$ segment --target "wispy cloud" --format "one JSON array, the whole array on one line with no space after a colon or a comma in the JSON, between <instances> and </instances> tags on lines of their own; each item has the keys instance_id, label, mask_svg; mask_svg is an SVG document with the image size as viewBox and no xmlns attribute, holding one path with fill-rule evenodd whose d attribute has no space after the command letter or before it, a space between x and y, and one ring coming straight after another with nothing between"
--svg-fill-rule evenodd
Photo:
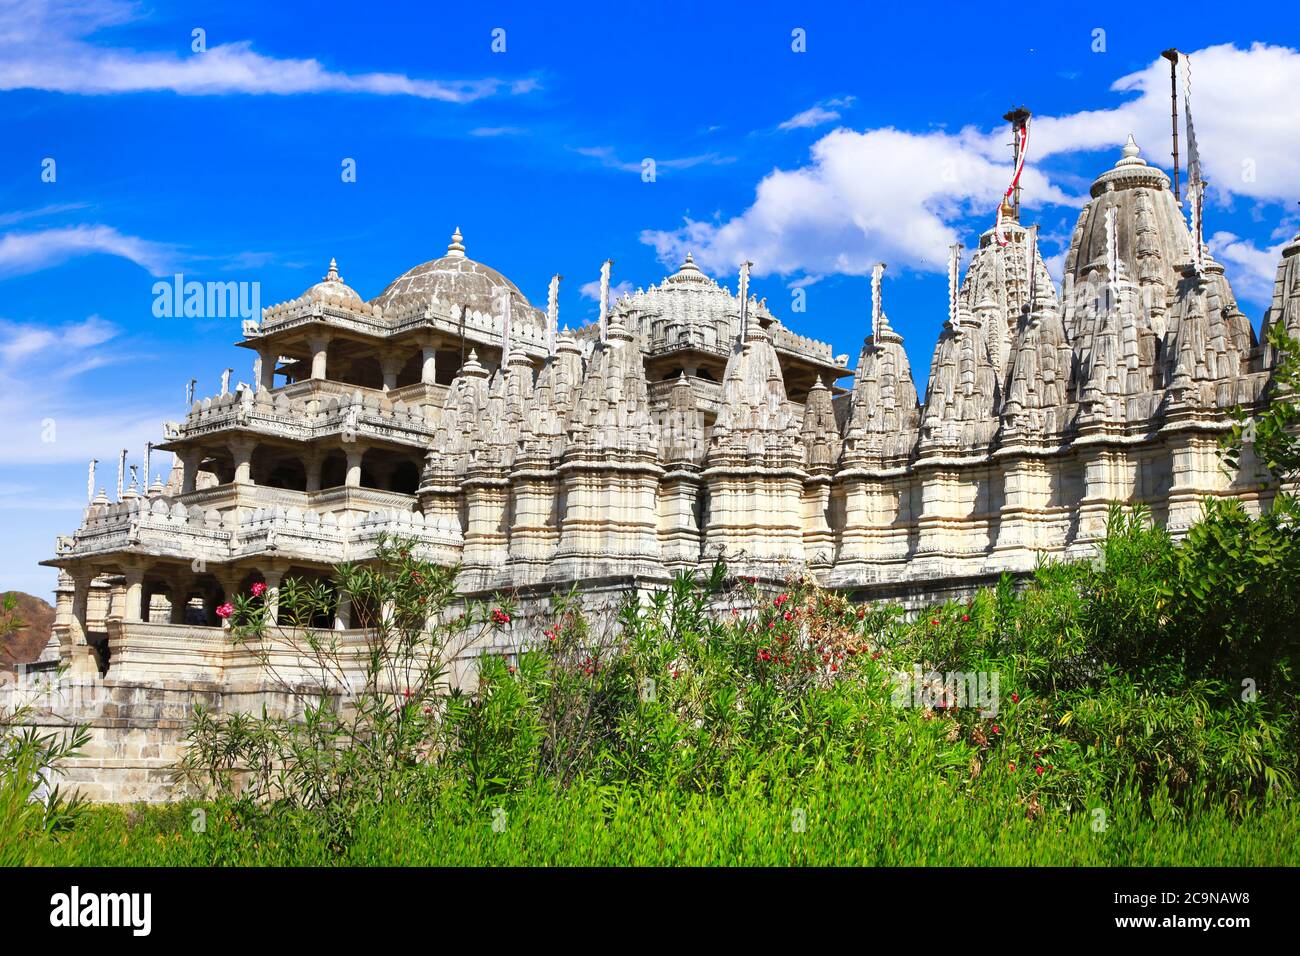
<instances>
[{"instance_id":1,"label":"wispy cloud","mask_svg":"<svg viewBox=\"0 0 1300 956\"><path fill-rule=\"evenodd\" d=\"M167 91L183 95L248 94L358 93L409 96L455 103L469 102L507 90L515 94L529 93L539 85L533 79L424 79L397 73L349 73L328 69L315 58L281 58L255 52L249 40L222 43L182 57L174 52L155 52L100 46L86 39L106 27L120 25L139 19L138 6L116 0L51 0L45 3L7 3L0 10L0 89L36 89L77 94L104 94Z\"/></svg>"},{"instance_id":2,"label":"wispy cloud","mask_svg":"<svg viewBox=\"0 0 1300 956\"><path fill-rule=\"evenodd\" d=\"M572 151L586 157L598 160L602 166L626 172L642 173L646 160L653 161L655 169L683 170L702 165L724 165L736 162L734 157L726 156L713 152L693 156L677 158L662 158L655 156L648 156L639 161L627 161L620 158L612 146L597 146L595 147L570 147Z\"/></svg>"},{"instance_id":3,"label":"wispy cloud","mask_svg":"<svg viewBox=\"0 0 1300 956\"><path fill-rule=\"evenodd\" d=\"M158 439L161 416L153 407L118 396L109 402L93 400L85 394L78 376L92 368L132 361L131 352L115 345L122 332L117 326L94 315L80 321L56 324L20 323L0 319L0 447L4 447L4 464L9 467L82 461L94 456L106 461L121 447L143 449L145 442Z\"/></svg>"},{"instance_id":4,"label":"wispy cloud","mask_svg":"<svg viewBox=\"0 0 1300 956\"><path fill-rule=\"evenodd\" d=\"M70 259L91 254L108 254L128 259L155 275L163 275L170 271L176 254L170 246L121 233L113 227L102 225L77 225L26 232L10 232L0 235L0 278L25 274L58 265Z\"/></svg>"},{"instance_id":5,"label":"wispy cloud","mask_svg":"<svg viewBox=\"0 0 1300 956\"><path fill-rule=\"evenodd\" d=\"M589 299L598 303L600 295L600 280L594 280L583 284L580 288L580 293L584 298ZM617 300L621 295L632 293L633 287L630 281L624 280L612 285L609 290L610 302Z\"/></svg>"},{"instance_id":6,"label":"wispy cloud","mask_svg":"<svg viewBox=\"0 0 1300 956\"><path fill-rule=\"evenodd\" d=\"M785 131L815 127L839 120L842 114L840 110L852 106L855 97L849 96L823 101L798 113L778 125L778 129Z\"/></svg>"},{"instance_id":7,"label":"wispy cloud","mask_svg":"<svg viewBox=\"0 0 1300 956\"><path fill-rule=\"evenodd\" d=\"M506 126L504 127L480 127L470 130L470 135L477 137L493 137L522 135L528 133L524 128Z\"/></svg>"},{"instance_id":8,"label":"wispy cloud","mask_svg":"<svg viewBox=\"0 0 1300 956\"><path fill-rule=\"evenodd\" d=\"M22 210L0 214L0 227L8 227L24 221L46 218L66 212L80 210L88 207L88 203L64 203L62 204L52 204L28 210Z\"/></svg>"}]
</instances>

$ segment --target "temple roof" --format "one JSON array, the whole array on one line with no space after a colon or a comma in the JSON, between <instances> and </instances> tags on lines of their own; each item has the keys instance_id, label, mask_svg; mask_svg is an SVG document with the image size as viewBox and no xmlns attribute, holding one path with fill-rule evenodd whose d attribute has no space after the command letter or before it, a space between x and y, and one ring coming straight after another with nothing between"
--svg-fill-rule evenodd
<instances>
[{"instance_id":1,"label":"temple roof","mask_svg":"<svg viewBox=\"0 0 1300 956\"><path fill-rule=\"evenodd\" d=\"M510 295L513 320L530 326L544 323L545 315L533 307L513 282L496 270L466 256L461 233L457 228L444 256L417 265L392 281L374 301L387 312L401 309L434 296L455 306L468 306L470 310L494 316L500 310L497 298L503 289Z\"/></svg>"},{"instance_id":2,"label":"temple roof","mask_svg":"<svg viewBox=\"0 0 1300 956\"><path fill-rule=\"evenodd\" d=\"M336 259L331 258L327 273L321 281L312 286L302 294L301 299L316 299L321 301L336 300L360 303L362 299L358 293L344 282L338 271Z\"/></svg>"}]
</instances>

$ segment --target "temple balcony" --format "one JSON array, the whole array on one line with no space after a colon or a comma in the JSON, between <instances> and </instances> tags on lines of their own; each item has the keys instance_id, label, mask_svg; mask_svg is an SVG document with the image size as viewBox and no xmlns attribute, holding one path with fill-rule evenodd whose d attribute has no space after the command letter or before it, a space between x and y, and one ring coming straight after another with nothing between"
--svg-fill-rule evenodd
<instances>
[{"instance_id":1,"label":"temple balcony","mask_svg":"<svg viewBox=\"0 0 1300 956\"><path fill-rule=\"evenodd\" d=\"M60 537L53 565L62 567L88 561L107 566L127 555L172 559L188 564L192 562L223 564L266 553L320 565L372 558L381 536L412 538L427 559L446 564L456 563L463 540L459 523L447 518L426 522L422 513L412 510L416 497L371 489L345 488L316 493L354 510L321 513L292 506L238 507L222 511L159 496L107 504L92 504L80 529L74 535Z\"/></svg>"},{"instance_id":2,"label":"temple balcony","mask_svg":"<svg viewBox=\"0 0 1300 956\"><path fill-rule=\"evenodd\" d=\"M487 354L493 350L499 354L503 344L501 316L466 308L433 296L397 308L383 309L380 305L353 301L298 298L264 309L261 323L247 323L244 329L245 339L240 345L256 349L267 339L281 340L333 331L348 333L367 339L401 339L433 334L444 340L461 340ZM541 324L519 323L511 328L511 346L521 348L531 359L540 362L547 356L546 330Z\"/></svg>"},{"instance_id":3,"label":"temple balcony","mask_svg":"<svg viewBox=\"0 0 1300 956\"><path fill-rule=\"evenodd\" d=\"M412 404L379 391L315 379L273 392L243 390L196 401L183 422L167 424L164 442L155 447L179 452L184 444L233 432L245 432L292 442L316 442L325 440L389 442L424 451L436 431L436 412L430 405Z\"/></svg>"}]
</instances>

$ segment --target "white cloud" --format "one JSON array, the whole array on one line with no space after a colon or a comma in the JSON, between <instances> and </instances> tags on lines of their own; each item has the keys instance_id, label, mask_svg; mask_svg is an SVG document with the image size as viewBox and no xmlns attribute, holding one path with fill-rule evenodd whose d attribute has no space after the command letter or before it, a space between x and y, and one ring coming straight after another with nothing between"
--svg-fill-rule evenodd
<instances>
[{"instance_id":1,"label":"white cloud","mask_svg":"<svg viewBox=\"0 0 1300 956\"><path fill-rule=\"evenodd\" d=\"M779 124L778 129L785 131L807 128L811 128L839 120L842 116L838 109L852 106L854 100L852 96L825 101L798 113L789 119Z\"/></svg>"},{"instance_id":2,"label":"white cloud","mask_svg":"<svg viewBox=\"0 0 1300 956\"><path fill-rule=\"evenodd\" d=\"M527 93L538 87L534 80L517 80L512 83L499 79L455 80L420 79L397 73L348 73L329 70L316 59L285 59L256 53L248 40L218 43L199 53L148 52L100 46L85 41L99 30L137 20L137 6L115 0L49 0L43 3L10 4L0 11L0 89L37 89L68 93L99 94L168 91L184 95L239 94L291 94L329 92L401 95L459 103L471 101L508 89L513 93Z\"/></svg>"},{"instance_id":3,"label":"white cloud","mask_svg":"<svg viewBox=\"0 0 1300 956\"><path fill-rule=\"evenodd\" d=\"M112 227L101 225L78 225L28 232L11 232L0 235L0 278L25 274L58 265L72 258L97 253L113 255L128 259L155 275L162 275L172 270L173 252L169 246L121 233Z\"/></svg>"},{"instance_id":4,"label":"white cloud","mask_svg":"<svg viewBox=\"0 0 1300 956\"><path fill-rule=\"evenodd\" d=\"M838 111L826 109L820 106L815 106L794 115L789 119L779 124L778 128L782 130L789 130L814 127L840 119L841 115Z\"/></svg>"},{"instance_id":5,"label":"white cloud","mask_svg":"<svg viewBox=\"0 0 1300 956\"><path fill-rule=\"evenodd\" d=\"M961 238L950 222L992 206L990 199L1006 187L1008 165L990 160L977 136L936 132L916 135L887 127L862 133L838 128L812 146L812 163L794 171L775 170L760 181L754 203L742 214L724 222L688 221L676 231L644 231L641 240L655 247L664 264L674 264L691 249L702 267L714 273L728 270L747 259L754 262L756 274L826 273L866 274L877 260L942 271L947 247ZM1042 201L1073 205L1077 201L1046 181L1039 171L1028 169L1022 182Z\"/></svg>"},{"instance_id":6,"label":"white cloud","mask_svg":"<svg viewBox=\"0 0 1300 956\"><path fill-rule=\"evenodd\" d=\"M1286 241L1278 243L1271 247L1260 249L1251 241L1227 231L1218 231L1205 240L1216 260L1223 264L1232 282L1233 288L1238 297L1256 303L1266 303L1271 299L1279 261Z\"/></svg>"},{"instance_id":7,"label":"white cloud","mask_svg":"<svg viewBox=\"0 0 1300 956\"><path fill-rule=\"evenodd\" d=\"M596 147L571 147L572 151L586 157L599 160L602 166L639 174L643 171L643 160L635 161L621 160L612 146L598 146ZM735 157L724 156L711 152L688 157L674 158L645 157L654 161L656 169L686 169L700 165L723 165L735 162Z\"/></svg>"},{"instance_id":8,"label":"white cloud","mask_svg":"<svg viewBox=\"0 0 1300 956\"><path fill-rule=\"evenodd\" d=\"M107 462L123 447L142 451L146 442L159 440L162 415L154 408L116 396L110 401L88 397L75 378L90 368L129 361L132 356L112 346L120 331L115 325L93 315L82 321L53 326L0 320L0 442L6 467L79 461L95 457ZM156 470L167 470L167 456L160 456Z\"/></svg>"},{"instance_id":9,"label":"white cloud","mask_svg":"<svg viewBox=\"0 0 1300 956\"><path fill-rule=\"evenodd\" d=\"M946 247L957 240L970 244L972 229L987 229L1009 176L1005 126L986 131L971 127L955 133L835 129L813 144L809 163L793 170L773 170L758 184L752 204L739 215L707 221L687 219L680 228L643 231L642 241L654 247L666 265L675 265L685 251L692 250L703 268L715 273L729 270L748 258L759 275L865 274L879 260L904 268L941 272L946 268ZM1264 203L1289 202L1300 188L1300 96L1300 52L1256 43L1247 50L1222 44L1192 54L1192 104L1203 167L1215 200L1229 203L1236 195ZM1118 79L1111 88L1129 99L1114 108L1033 118L1028 164L1022 181L1026 206L1078 205L1080 185L1072 173L1050 173L1050 157L1119 147L1132 131L1150 162L1168 163L1169 105L1168 62L1158 57L1146 68ZM1222 246L1230 278L1264 274L1262 263L1271 253L1238 241ZM1259 286L1244 278L1243 297L1254 299ZM812 109L829 110L829 100Z\"/></svg>"},{"instance_id":10,"label":"white cloud","mask_svg":"<svg viewBox=\"0 0 1300 956\"><path fill-rule=\"evenodd\" d=\"M594 280L583 284L580 288L580 293L583 297L599 303L600 294L600 280ZM631 282L626 280L611 285L609 292L609 302L613 302L623 295L632 293L633 288Z\"/></svg>"}]
</instances>

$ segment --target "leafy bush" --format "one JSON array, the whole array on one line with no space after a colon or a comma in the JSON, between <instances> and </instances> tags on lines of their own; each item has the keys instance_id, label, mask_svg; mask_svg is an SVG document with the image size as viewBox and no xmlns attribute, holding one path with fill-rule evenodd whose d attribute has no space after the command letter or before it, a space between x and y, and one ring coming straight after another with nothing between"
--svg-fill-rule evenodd
<instances>
[{"instance_id":1,"label":"leafy bush","mask_svg":"<svg viewBox=\"0 0 1300 956\"><path fill-rule=\"evenodd\" d=\"M85 812L85 803L79 795L67 796L55 781L61 763L79 754L89 741L89 729L83 726L72 727L67 733L42 733L26 722L32 717L32 708L24 703L6 710L0 708L0 867L26 864L47 843L71 831ZM15 614L15 597L8 594L0 605L0 638L21 628L23 624Z\"/></svg>"}]
</instances>

